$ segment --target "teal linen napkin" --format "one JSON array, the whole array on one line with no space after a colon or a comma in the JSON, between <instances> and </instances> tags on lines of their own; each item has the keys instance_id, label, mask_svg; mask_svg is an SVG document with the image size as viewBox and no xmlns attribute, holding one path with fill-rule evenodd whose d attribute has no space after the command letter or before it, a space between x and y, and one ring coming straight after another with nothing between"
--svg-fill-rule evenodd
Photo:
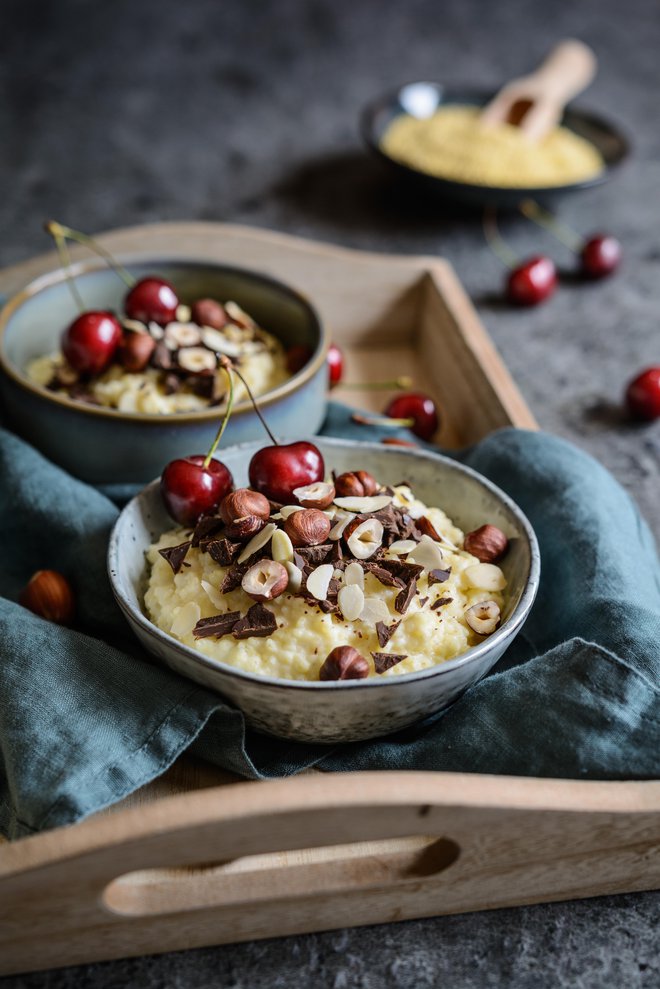
<instances>
[{"instance_id":1,"label":"teal linen napkin","mask_svg":"<svg viewBox=\"0 0 660 989\"><path fill-rule=\"evenodd\" d=\"M122 500L131 492L121 488L104 494L69 477L12 434L0 430L0 547L0 830L12 838L69 823L115 802L163 772L185 750L250 779L290 775L312 765L324 770L385 769L426 769L586 778L648 778L660 776L660 567L651 535L626 493L598 463L566 442L543 434L503 429L460 458L496 482L519 503L536 528L544 567L538 598L527 624L493 672L445 713L387 739L330 748L269 740L245 729L242 715L218 696L150 662L131 635L113 601L105 570L105 550L118 509L106 494ZM19 591L34 570L54 568L74 576L78 610L76 631L45 622L16 604ZM364 428L353 426L348 409L332 404L323 434L364 438Z\"/></svg>"}]
</instances>

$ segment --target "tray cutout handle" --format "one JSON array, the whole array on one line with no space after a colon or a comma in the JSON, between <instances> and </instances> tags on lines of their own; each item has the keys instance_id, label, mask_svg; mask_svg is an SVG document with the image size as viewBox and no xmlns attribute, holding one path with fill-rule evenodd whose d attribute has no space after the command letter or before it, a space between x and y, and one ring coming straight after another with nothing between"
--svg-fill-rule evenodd
<instances>
[{"instance_id":1,"label":"tray cutout handle","mask_svg":"<svg viewBox=\"0 0 660 989\"><path fill-rule=\"evenodd\" d=\"M111 913L126 917L141 917L298 898L311 893L320 893L349 895L353 892L434 878L454 864L460 856L460 845L447 837L425 836L394 840L388 839L297 850L282 856L279 863L273 864L274 855L254 855L227 861L186 868L141 870L124 874L107 885L101 897L102 905ZM299 864L290 864L289 855L306 859Z\"/></svg>"}]
</instances>

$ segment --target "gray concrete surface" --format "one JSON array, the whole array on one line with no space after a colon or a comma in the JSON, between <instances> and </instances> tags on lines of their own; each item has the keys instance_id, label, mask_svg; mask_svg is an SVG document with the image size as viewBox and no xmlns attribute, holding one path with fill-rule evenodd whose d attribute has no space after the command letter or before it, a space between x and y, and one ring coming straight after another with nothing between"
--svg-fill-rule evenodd
<instances>
[{"instance_id":1,"label":"gray concrete surface","mask_svg":"<svg viewBox=\"0 0 660 989\"><path fill-rule=\"evenodd\" d=\"M542 426L571 439L601 458L636 497L656 532L660 534L660 424L633 428L620 413L623 383L639 367L660 361L659 96L660 9L654 0L506 0L308 0L188 0L142 0L33 2L4 0L0 48L0 263L9 264L46 247L40 221L51 214L88 231L160 219L199 218L245 222L380 251L441 253L452 261ZM358 109L366 100L398 82L422 77L490 85L530 67L554 40L569 34L580 36L596 47L602 70L584 102L623 121L635 141L635 158L612 184L561 203L560 216L580 231L609 230L623 241L626 262L618 278L597 285L564 284L552 302L533 311L513 312L498 301L503 269L484 244L478 216L458 215L411 201L363 151L355 128ZM660 986L658 947L659 895L645 894L347 931L113 963L5 980L3 987L214 987L262 989L310 984L338 989L394 987L649 987ZM510 219L502 229L521 255L548 249L567 268L572 256L522 219Z\"/></svg>"}]
</instances>

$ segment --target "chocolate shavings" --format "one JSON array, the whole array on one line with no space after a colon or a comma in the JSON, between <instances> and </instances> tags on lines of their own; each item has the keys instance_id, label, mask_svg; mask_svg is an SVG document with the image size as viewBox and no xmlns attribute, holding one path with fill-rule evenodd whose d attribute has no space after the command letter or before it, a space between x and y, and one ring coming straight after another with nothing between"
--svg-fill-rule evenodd
<instances>
[{"instance_id":1,"label":"chocolate shavings","mask_svg":"<svg viewBox=\"0 0 660 989\"><path fill-rule=\"evenodd\" d=\"M175 576L179 571L186 555L191 545L191 541L189 540L175 546L166 548L159 550L159 554L168 562Z\"/></svg>"},{"instance_id":2,"label":"chocolate shavings","mask_svg":"<svg viewBox=\"0 0 660 989\"><path fill-rule=\"evenodd\" d=\"M428 579L428 586L430 587L435 584L445 582L449 577L451 573L451 568L446 570L442 569L434 569L429 572Z\"/></svg>"},{"instance_id":3,"label":"chocolate shavings","mask_svg":"<svg viewBox=\"0 0 660 989\"><path fill-rule=\"evenodd\" d=\"M195 638L209 637L213 636L219 638L232 632L241 616L239 611L233 611L199 620L193 629L193 634Z\"/></svg>"},{"instance_id":4,"label":"chocolate shavings","mask_svg":"<svg viewBox=\"0 0 660 989\"><path fill-rule=\"evenodd\" d=\"M390 625L389 626L382 622L377 622L375 626L379 644L383 648L387 645L389 641L402 622L398 621Z\"/></svg>"},{"instance_id":5,"label":"chocolate shavings","mask_svg":"<svg viewBox=\"0 0 660 989\"><path fill-rule=\"evenodd\" d=\"M244 639L250 637L265 637L273 633L277 628L277 622L274 614L270 611L261 603L256 603L248 610L247 615L239 620L235 625L233 629L233 634L236 639Z\"/></svg>"},{"instance_id":6,"label":"chocolate shavings","mask_svg":"<svg viewBox=\"0 0 660 989\"><path fill-rule=\"evenodd\" d=\"M453 601L453 597L445 597L443 598L438 598L431 606L431 610L436 610L442 606L449 603Z\"/></svg>"},{"instance_id":7,"label":"chocolate shavings","mask_svg":"<svg viewBox=\"0 0 660 989\"><path fill-rule=\"evenodd\" d=\"M372 652L371 654L374 660L375 670L376 674L382 674L407 658L407 654L389 654L381 652Z\"/></svg>"}]
</instances>

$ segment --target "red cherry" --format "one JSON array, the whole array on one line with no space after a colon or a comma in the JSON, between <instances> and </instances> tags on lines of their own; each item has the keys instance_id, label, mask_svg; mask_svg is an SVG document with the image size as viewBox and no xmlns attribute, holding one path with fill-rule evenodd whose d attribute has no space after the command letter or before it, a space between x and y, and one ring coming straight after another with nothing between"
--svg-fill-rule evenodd
<instances>
[{"instance_id":1,"label":"red cherry","mask_svg":"<svg viewBox=\"0 0 660 989\"><path fill-rule=\"evenodd\" d=\"M62 352L73 369L81 373L90 374L99 374L109 365L122 338L122 328L115 316L108 312L90 311L79 315L63 333L61 341Z\"/></svg>"},{"instance_id":2,"label":"red cherry","mask_svg":"<svg viewBox=\"0 0 660 989\"><path fill-rule=\"evenodd\" d=\"M329 386L332 388L339 384L343 375L343 354L341 350L337 345L333 343L329 347L327 355L327 360L329 376Z\"/></svg>"},{"instance_id":3,"label":"red cherry","mask_svg":"<svg viewBox=\"0 0 660 989\"><path fill-rule=\"evenodd\" d=\"M512 271L509 275L507 282L506 293L509 301L519 306L534 306L548 298L555 290L557 283L557 277L555 265L551 259L540 254L528 260Z\"/></svg>"},{"instance_id":4,"label":"red cherry","mask_svg":"<svg viewBox=\"0 0 660 989\"><path fill-rule=\"evenodd\" d=\"M605 277L611 274L619 267L622 256L622 250L620 242L614 237L609 235L599 234L593 236L585 242L580 253L581 271L586 278L596 279Z\"/></svg>"},{"instance_id":5,"label":"red cherry","mask_svg":"<svg viewBox=\"0 0 660 989\"><path fill-rule=\"evenodd\" d=\"M219 461L211 459L207 467L204 467L205 455L194 455L188 457L174 460L167 464L161 476L160 491L167 511L174 520L185 526L194 525L200 516L215 509L220 502L233 488L233 478L226 466Z\"/></svg>"},{"instance_id":6,"label":"red cherry","mask_svg":"<svg viewBox=\"0 0 660 989\"><path fill-rule=\"evenodd\" d=\"M154 277L147 277L138 281L127 294L124 301L125 312L128 317L147 323L151 321L163 326L174 320L179 301L173 286L168 282L160 278Z\"/></svg>"},{"instance_id":7,"label":"red cherry","mask_svg":"<svg viewBox=\"0 0 660 989\"><path fill-rule=\"evenodd\" d=\"M643 371L630 382L626 389L625 398L628 408L632 416L638 419L651 421L660 418L660 366L650 367Z\"/></svg>"},{"instance_id":8,"label":"red cherry","mask_svg":"<svg viewBox=\"0 0 660 989\"><path fill-rule=\"evenodd\" d=\"M411 392L396 396L389 402L385 410L385 415L392 419L412 419L413 423L410 427L414 434L425 440L430 440L438 429L439 419L436 405L433 399L423 394Z\"/></svg>"},{"instance_id":9,"label":"red cherry","mask_svg":"<svg viewBox=\"0 0 660 989\"><path fill-rule=\"evenodd\" d=\"M322 455L316 446L306 441L298 441L290 444L267 446L257 451L252 457L249 467L249 478L251 487L273 501L284 504L290 504L296 501L293 492L296 488L324 480L325 467Z\"/></svg>"}]
</instances>

